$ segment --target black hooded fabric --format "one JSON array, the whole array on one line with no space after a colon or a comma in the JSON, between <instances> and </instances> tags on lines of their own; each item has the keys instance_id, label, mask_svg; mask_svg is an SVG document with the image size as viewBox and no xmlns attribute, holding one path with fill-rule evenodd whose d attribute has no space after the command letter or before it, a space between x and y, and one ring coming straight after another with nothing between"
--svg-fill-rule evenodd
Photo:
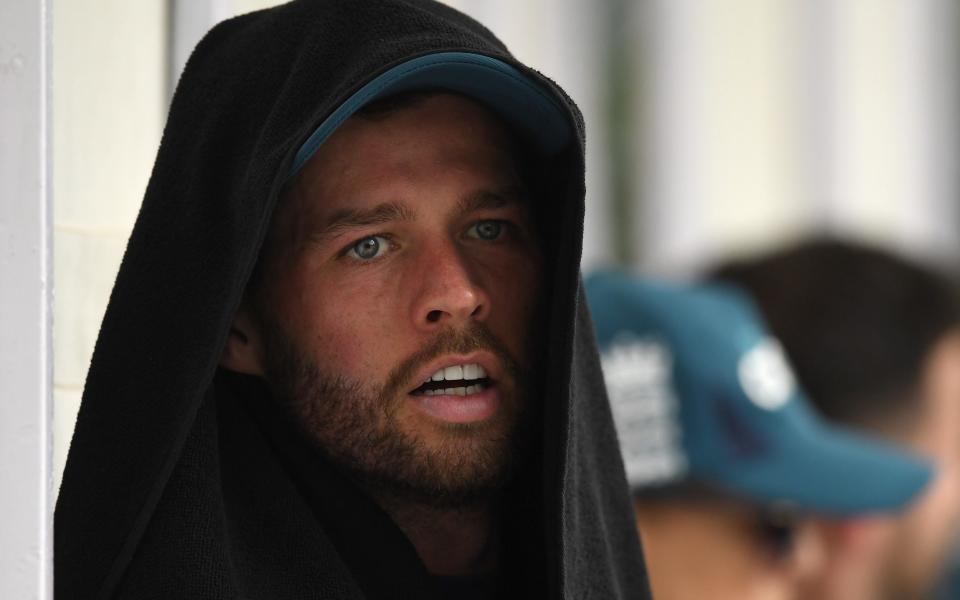
<instances>
[{"instance_id":1,"label":"black hooded fabric","mask_svg":"<svg viewBox=\"0 0 960 600\"><path fill-rule=\"evenodd\" d=\"M649 598L646 576L579 275L584 201L583 122L575 104L551 81L518 63L486 28L444 5L423 0L303 0L228 20L216 26L195 49L178 86L152 175L109 302L90 369L55 514L55 596L59 599L151 598L272 599L442 597L443 581L428 575L410 543L384 512L289 433L291 426L271 405L260 381L219 370L218 362L295 153L317 125L357 89L392 66L435 52L467 52L496 58L516 68L552 94L568 113L573 142L545 167L550 220L546 229L553 260L546 266L548 334L543 341L544 369L533 459L506 496L509 543L504 546L500 579L487 591L477 582L477 597Z\"/></svg>"}]
</instances>

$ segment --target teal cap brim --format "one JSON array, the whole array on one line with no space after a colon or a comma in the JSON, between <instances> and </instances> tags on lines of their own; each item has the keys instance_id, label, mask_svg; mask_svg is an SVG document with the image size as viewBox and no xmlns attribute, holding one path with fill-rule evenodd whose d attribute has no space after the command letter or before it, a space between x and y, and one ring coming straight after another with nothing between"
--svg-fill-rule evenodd
<instances>
[{"instance_id":1,"label":"teal cap brim","mask_svg":"<svg viewBox=\"0 0 960 600\"><path fill-rule=\"evenodd\" d=\"M796 404L788 409L794 415L780 419L777 428L769 432L768 446L761 455L736 464L715 463L704 466L703 479L715 479L716 484L762 502L785 502L804 510L841 516L858 514L895 512L908 506L927 486L936 474L931 463L895 445L840 426L836 426L811 413L802 405Z\"/></svg>"}]
</instances>

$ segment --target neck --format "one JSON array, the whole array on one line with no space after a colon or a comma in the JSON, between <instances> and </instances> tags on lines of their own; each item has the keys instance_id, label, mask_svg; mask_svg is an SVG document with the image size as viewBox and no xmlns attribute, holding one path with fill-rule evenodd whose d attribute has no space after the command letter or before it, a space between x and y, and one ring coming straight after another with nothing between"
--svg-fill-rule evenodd
<instances>
[{"instance_id":1,"label":"neck","mask_svg":"<svg viewBox=\"0 0 960 600\"><path fill-rule=\"evenodd\" d=\"M493 502L489 501L465 507L439 508L406 501L378 499L380 504L412 543L428 571L433 575L460 576L487 573L496 570L499 556L499 519Z\"/></svg>"}]
</instances>

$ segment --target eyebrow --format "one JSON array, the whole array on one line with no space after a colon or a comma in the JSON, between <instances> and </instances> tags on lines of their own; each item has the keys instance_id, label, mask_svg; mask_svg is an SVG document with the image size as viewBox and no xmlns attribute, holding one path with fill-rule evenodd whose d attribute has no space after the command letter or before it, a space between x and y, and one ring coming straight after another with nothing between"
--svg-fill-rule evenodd
<instances>
[{"instance_id":1,"label":"eyebrow","mask_svg":"<svg viewBox=\"0 0 960 600\"><path fill-rule=\"evenodd\" d=\"M335 212L328 218L320 230L309 237L315 240L331 239L350 229L364 227L398 221L412 221L416 219L416 212L399 202L386 202L368 209L342 209ZM457 203L461 214L484 210L490 210L513 206L522 205L525 192L521 186L512 186L495 191L481 190L463 198Z\"/></svg>"},{"instance_id":2,"label":"eyebrow","mask_svg":"<svg viewBox=\"0 0 960 600\"><path fill-rule=\"evenodd\" d=\"M472 194L460 200L459 207L462 214L466 214L474 211L496 209L519 205L523 205L526 197L526 192L522 186L517 185L504 188L496 191L482 190Z\"/></svg>"},{"instance_id":3,"label":"eyebrow","mask_svg":"<svg viewBox=\"0 0 960 600\"><path fill-rule=\"evenodd\" d=\"M416 213L404 205L396 202L389 202L380 204L369 209L342 209L334 212L319 231L310 236L315 239L325 239L335 237L345 230L396 221L410 221L415 219Z\"/></svg>"}]
</instances>

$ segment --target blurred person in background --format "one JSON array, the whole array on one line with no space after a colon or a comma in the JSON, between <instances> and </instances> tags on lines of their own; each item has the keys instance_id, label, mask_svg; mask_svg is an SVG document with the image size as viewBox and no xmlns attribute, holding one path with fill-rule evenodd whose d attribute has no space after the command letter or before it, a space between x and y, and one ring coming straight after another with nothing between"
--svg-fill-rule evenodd
<instances>
[{"instance_id":1,"label":"blurred person in background","mask_svg":"<svg viewBox=\"0 0 960 600\"><path fill-rule=\"evenodd\" d=\"M604 372L655 598L662 600L774 600L798 598L806 582L817 577L824 567L824 541L816 525L823 515L863 515L900 510L918 496L933 475L929 463L895 447L828 423L817 415L795 380L778 342L767 332L759 313L745 294L729 286L670 286L613 272L592 276L585 285L595 319Z\"/></svg>"},{"instance_id":2,"label":"blurred person in background","mask_svg":"<svg viewBox=\"0 0 960 600\"><path fill-rule=\"evenodd\" d=\"M818 408L830 419L887 438L931 459L937 465L937 478L918 502L898 518L862 518L823 520L816 525L825 541L826 567L808 588L806 598L821 600L908 599L927 598L956 540L960 507L960 333L957 298L951 282L926 269L884 251L825 239L811 241L767 255L718 267L712 278L740 286L752 295L795 368L800 382Z\"/></svg>"}]
</instances>

